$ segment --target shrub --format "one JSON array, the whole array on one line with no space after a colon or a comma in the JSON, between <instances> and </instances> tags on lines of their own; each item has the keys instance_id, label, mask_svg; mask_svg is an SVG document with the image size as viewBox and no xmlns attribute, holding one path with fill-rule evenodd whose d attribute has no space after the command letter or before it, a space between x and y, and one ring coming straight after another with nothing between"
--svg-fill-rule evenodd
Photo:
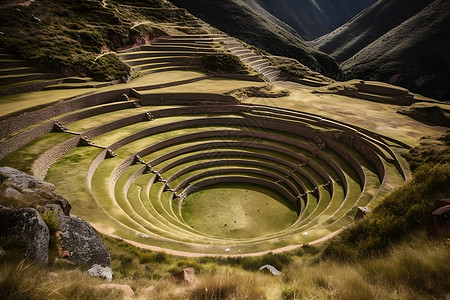
<instances>
[{"instance_id":1,"label":"shrub","mask_svg":"<svg viewBox=\"0 0 450 300\"><path fill-rule=\"evenodd\" d=\"M238 57L232 54L224 53L218 53L216 54L207 55L202 58L202 62L203 66L206 70L216 72L239 73L245 74L248 73L248 69L241 61Z\"/></svg>"},{"instance_id":2,"label":"shrub","mask_svg":"<svg viewBox=\"0 0 450 300\"><path fill-rule=\"evenodd\" d=\"M127 78L129 78L131 70L129 66L123 62L114 54L110 53L102 56L95 60L89 70L92 77L98 80L115 80L120 79L126 81Z\"/></svg>"}]
</instances>

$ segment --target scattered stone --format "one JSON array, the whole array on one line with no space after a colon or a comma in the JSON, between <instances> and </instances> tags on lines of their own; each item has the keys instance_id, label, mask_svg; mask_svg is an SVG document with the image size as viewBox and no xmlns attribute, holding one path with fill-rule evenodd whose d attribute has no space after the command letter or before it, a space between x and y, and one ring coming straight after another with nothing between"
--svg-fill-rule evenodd
<instances>
[{"instance_id":1,"label":"scattered stone","mask_svg":"<svg viewBox=\"0 0 450 300\"><path fill-rule=\"evenodd\" d=\"M24 255L31 258L37 262L43 264L48 264L49 238L50 240L49 229L38 212L32 208L12 209L0 206L0 246L4 247L8 250L8 243L14 243L16 249L24 251ZM21 243L23 243L23 249L16 246Z\"/></svg>"},{"instance_id":2,"label":"scattered stone","mask_svg":"<svg viewBox=\"0 0 450 300\"><path fill-rule=\"evenodd\" d=\"M268 269L273 275L278 276L282 275L282 273L277 269L273 266L271 265L265 265L259 268L259 270L261 270Z\"/></svg>"},{"instance_id":3,"label":"scattered stone","mask_svg":"<svg viewBox=\"0 0 450 300\"><path fill-rule=\"evenodd\" d=\"M180 271L181 272L173 273L171 276L171 281L178 284L182 283L190 285L195 285L198 281L198 279L195 274L195 269L193 268L186 268Z\"/></svg>"},{"instance_id":4,"label":"scattered stone","mask_svg":"<svg viewBox=\"0 0 450 300\"><path fill-rule=\"evenodd\" d=\"M111 284L101 284L103 285L99 285L98 288L103 289L115 289L123 292L123 295L126 297L134 298L135 294L131 287L129 285Z\"/></svg>"},{"instance_id":5,"label":"scattered stone","mask_svg":"<svg viewBox=\"0 0 450 300\"><path fill-rule=\"evenodd\" d=\"M111 267L103 267L99 265L95 264L88 270L88 274L91 276L98 277L106 278L105 279L111 282L113 273Z\"/></svg>"},{"instance_id":6,"label":"scattered stone","mask_svg":"<svg viewBox=\"0 0 450 300\"><path fill-rule=\"evenodd\" d=\"M358 207L356 214L354 218L355 221L358 221L363 219L372 211L367 207Z\"/></svg>"}]
</instances>

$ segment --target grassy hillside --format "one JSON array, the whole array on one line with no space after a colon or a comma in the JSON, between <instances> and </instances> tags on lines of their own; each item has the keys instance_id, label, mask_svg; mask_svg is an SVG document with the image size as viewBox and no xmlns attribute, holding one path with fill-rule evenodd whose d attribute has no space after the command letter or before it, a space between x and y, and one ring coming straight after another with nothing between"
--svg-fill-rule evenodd
<instances>
[{"instance_id":1,"label":"grassy hillside","mask_svg":"<svg viewBox=\"0 0 450 300\"><path fill-rule=\"evenodd\" d=\"M276 17L294 28L298 32L300 36L306 40L311 40L328 33L333 30L342 25L364 9L376 2L375 0L361 0L357 1L351 0L340 0L336 1L322 0L281 0L277 1L265 0L256 0L261 6Z\"/></svg>"},{"instance_id":2,"label":"grassy hillside","mask_svg":"<svg viewBox=\"0 0 450 300\"><path fill-rule=\"evenodd\" d=\"M272 54L291 57L314 70L333 78L339 78L342 74L336 62L328 56L323 53L308 47L300 37L277 22L262 8L255 1L230 0L222 1L182 0L172 0L175 5L188 9L191 13L223 31L248 43L265 50Z\"/></svg>"},{"instance_id":3,"label":"grassy hillside","mask_svg":"<svg viewBox=\"0 0 450 300\"><path fill-rule=\"evenodd\" d=\"M439 194L433 187L445 185L449 186L449 166L442 165L432 168L426 167L416 174L415 179L389 196L368 218L347 230L338 238L330 241L324 250L319 246L306 246L290 253L272 254L256 257L193 258L172 256L164 253L139 249L123 241L107 237L103 237L110 251L114 273L113 284L128 285L138 299L341 299L444 299L450 287L449 281L450 269L447 262L450 256L449 244L431 237L423 230L422 217L417 214L416 206L423 204L428 207ZM82 270L77 269L60 261L45 269L26 261L16 262L12 257L0 259L0 299L94 299L102 298L115 299L125 299L125 294L119 290L100 286L106 282L96 278L91 278ZM360 245L372 246L372 241L379 237L380 226L398 228L395 239L390 240L375 257L361 251ZM176 284L170 280L170 274L188 267L194 268L199 282L193 286ZM267 272L257 270L264 264L270 264L281 270L283 276L276 277ZM393 222L388 222L398 211L416 211L405 216L397 216ZM329 253L346 253L342 261ZM408 204L410 198L415 205ZM404 223L408 219L415 222Z\"/></svg>"},{"instance_id":4,"label":"grassy hillside","mask_svg":"<svg viewBox=\"0 0 450 300\"><path fill-rule=\"evenodd\" d=\"M76 1L70 0L53 1L47 0L35 0L30 6L8 7L0 9L0 46L7 52L17 54L20 58L28 60L35 64L46 66L60 73L71 75L76 74L89 75L101 80L123 79L129 76L129 68L113 55L105 57L99 55L104 52L115 51L125 47L144 43L156 36L166 34L166 29L158 24L169 23L178 24L181 31L183 23L197 23L196 19L182 10L178 10L166 2L163 6L160 1L152 1L136 0L131 2L113 0L109 1L89 0Z\"/></svg>"}]
</instances>

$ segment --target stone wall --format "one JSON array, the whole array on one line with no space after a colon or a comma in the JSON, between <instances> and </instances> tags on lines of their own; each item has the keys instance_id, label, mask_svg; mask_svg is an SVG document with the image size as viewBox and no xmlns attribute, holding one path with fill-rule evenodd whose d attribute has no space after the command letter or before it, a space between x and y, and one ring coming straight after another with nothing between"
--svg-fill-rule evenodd
<instances>
[{"instance_id":1,"label":"stone wall","mask_svg":"<svg viewBox=\"0 0 450 300\"><path fill-rule=\"evenodd\" d=\"M258 185L263 186L275 191L289 201L295 205L300 205L297 198L293 198L291 194L281 186L273 182L262 179L250 177L240 176L226 176L222 177L219 177L207 179L196 183L190 186L182 192L187 196L199 190L204 187L216 184L225 183L246 183Z\"/></svg>"},{"instance_id":2,"label":"stone wall","mask_svg":"<svg viewBox=\"0 0 450 300\"><path fill-rule=\"evenodd\" d=\"M99 105L111 102L117 101L122 94L127 94L129 89L122 89L120 90L111 91L100 93L91 93L63 100L48 106L44 108L33 111L29 111L8 116L2 117L0 121L0 138L3 138L14 132L43 121L51 119L57 116L85 108Z\"/></svg>"},{"instance_id":3,"label":"stone wall","mask_svg":"<svg viewBox=\"0 0 450 300\"><path fill-rule=\"evenodd\" d=\"M157 93L153 94L141 94L140 98L142 101L142 105L151 105L155 106L160 105L204 105L209 103L213 103L215 104L219 103L238 104L239 102L238 100L231 96L224 95L220 94L206 93Z\"/></svg>"}]
</instances>

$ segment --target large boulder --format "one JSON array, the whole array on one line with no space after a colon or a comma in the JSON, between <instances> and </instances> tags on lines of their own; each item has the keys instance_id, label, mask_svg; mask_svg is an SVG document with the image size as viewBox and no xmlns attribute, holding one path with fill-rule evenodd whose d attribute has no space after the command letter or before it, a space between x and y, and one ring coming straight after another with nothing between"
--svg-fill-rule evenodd
<instances>
[{"instance_id":1,"label":"large boulder","mask_svg":"<svg viewBox=\"0 0 450 300\"><path fill-rule=\"evenodd\" d=\"M33 208L16 209L1 207L0 214L0 241L25 242L27 255L42 263L48 263L49 239L50 234L54 234L56 238L59 257L77 265L88 267L90 275L103 277L110 280L112 278L111 261L109 251L95 230L90 224L70 213L71 205L66 199L55 193L55 186L39 179L9 167L0 167L0 204L7 205L11 207L21 207L28 206ZM2 247L8 252L8 247Z\"/></svg>"},{"instance_id":2,"label":"large boulder","mask_svg":"<svg viewBox=\"0 0 450 300\"><path fill-rule=\"evenodd\" d=\"M95 265L98 265L102 267L110 267L111 263L110 255L107 248L95 230L90 224L74 215L67 216L61 212L57 211L54 211L54 215L58 219L62 250L69 253L67 259L78 265L83 265L89 268Z\"/></svg>"},{"instance_id":3,"label":"large boulder","mask_svg":"<svg viewBox=\"0 0 450 300\"><path fill-rule=\"evenodd\" d=\"M32 208L28 208L14 209L0 206L0 246L5 249L6 252L11 249L23 251L25 255L40 263L44 264L48 264L48 256L50 235L48 227L40 215L39 212Z\"/></svg>"}]
</instances>

